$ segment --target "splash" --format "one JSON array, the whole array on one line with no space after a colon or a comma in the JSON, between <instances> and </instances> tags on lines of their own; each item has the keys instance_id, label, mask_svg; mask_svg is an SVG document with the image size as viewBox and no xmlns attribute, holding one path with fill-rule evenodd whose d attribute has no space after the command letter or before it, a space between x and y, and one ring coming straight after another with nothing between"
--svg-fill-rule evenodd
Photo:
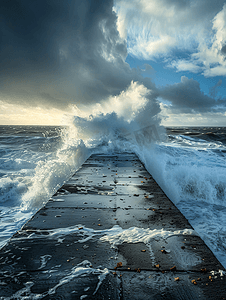
<instances>
[{"instance_id":1,"label":"splash","mask_svg":"<svg viewBox=\"0 0 226 300\"><path fill-rule=\"evenodd\" d=\"M165 132L163 126L160 125L161 121L158 115L160 111L160 108L153 91L147 88L143 85L136 82L131 82L130 86L124 91L117 96L111 96L106 100L94 105L90 107L83 107L83 110L77 109L76 116L71 117L71 123L74 127L78 138L82 138L85 144L94 147L104 143L113 142L117 146L118 141L126 140L134 143L134 137L136 143L144 143L151 131L152 141L148 142L154 142L165 138ZM140 137L144 136L138 141L136 137L138 132Z\"/></svg>"},{"instance_id":2,"label":"splash","mask_svg":"<svg viewBox=\"0 0 226 300\"><path fill-rule=\"evenodd\" d=\"M69 137L65 136L62 139L62 144L60 148L53 154L51 158L46 161L39 161L35 169L35 174L31 180L30 185L27 192L23 195L22 199L22 203L21 208L25 211L35 207L39 208L43 205L66 180L75 172L88 157L90 155L88 150L84 144L82 140L76 140L72 141Z\"/></svg>"},{"instance_id":3,"label":"splash","mask_svg":"<svg viewBox=\"0 0 226 300\"><path fill-rule=\"evenodd\" d=\"M160 124L161 121L158 115L160 108L153 91L147 88L143 85L137 82L132 81L129 87L116 96L112 96L92 106L82 106L80 109L74 106L72 109L72 114L64 117L68 126L61 131L61 144L48 160L42 160L37 163L34 176L31 180L28 190L22 197L22 207L24 211L28 210L33 207L41 207L54 193L81 165L89 156L93 152L103 152L117 149L121 151L133 149L133 144L150 144L165 137L165 133L164 129Z\"/></svg>"},{"instance_id":4,"label":"splash","mask_svg":"<svg viewBox=\"0 0 226 300\"><path fill-rule=\"evenodd\" d=\"M164 137L164 129L160 124L161 121L159 117L160 108L154 91L137 82L133 82L123 91L120 94L103 99L98 103L89 106L81 105L79 108L75 106L71 106L71 114L65 115L63 121L66 126L62 129L45 127L41 128L21 127L18 135L16 135L17 141L17 149L15 149L15 128L8 133L8 138L11 142L10 154L6 153L4 148L4 160L5 175L0 182L0 200L5 209L4 214L10 220L10 232L7 231L7 236L9 237L20 228L27 219L32 214L45 204L48 200L76 171L82 164L92 153L118 151L134 151L134 145L150 145ZM15 207L17 214L15 219L12 215L12 207ZM5 228L1 228L5 233Z\"/></svg>"}]
</instances>

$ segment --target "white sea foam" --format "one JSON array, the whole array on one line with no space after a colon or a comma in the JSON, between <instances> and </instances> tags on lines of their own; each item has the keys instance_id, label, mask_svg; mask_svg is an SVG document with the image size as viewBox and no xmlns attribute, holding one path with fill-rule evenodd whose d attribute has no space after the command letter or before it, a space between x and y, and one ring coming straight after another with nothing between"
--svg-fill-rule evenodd
<instances>
[{"instance_id":1,"label":"white sea foam","mask_svg":"<svg viewBox=\"0 0 226 300\"><path fill-rule=\"evenodd\" d=\"M80 263L76 266L72 267L70 271L62 277L56 285L48 290L49 291L44 292L41 294L36 294L31 291L31 289L34 284L33 282L29 282L25 283L25 287L21 289L11 296L9 297L4 297L4 299L5 300L15 299L22 300L36 300L43 299L49 295L50 296L54 295L57 293L57 289L64 285L68 284L76 278L80 277L82 278L87 277L91 275L96 275L98 278L98 282L96 288L93 293L93 297L96 294L102 283L106 277L109 273L109 271L107 268L103 268L100 266L96 268L92 268L91 264L88 260L84 260L84 261ZM1 296L0 299L3 299Z\"/></svg>"},{"instance_id":2,"label":"white sea foam","mask_svg":"<svg viewBox=\"0 0 226 300\"><path fill-rule=\"evenodd\" d=\"M38 269L43 269L46 265L48 261L49 260L53 257L50 255L45 255L40 257L41 265Z\"/></svg>"},{"instance_id":3,"label":"white sea foam","mask_svg":"<svg viewBox=\"0 0 226 300\"><path fill-rule=\"evenodd\" d=\"M124 230L120 228L120 232L112 234L113 233L109 232L99 239L104 242L108 242L114 246L119 245L123 243L136 243L141 242L145 244L150 245L150 243L153 239L158 240L162 239L166 239L172 236L177 235L195 235L197 234L193 230L189 229L174 231L168 231L163 229L159 230L155 229L154 230L146 229L136 227L132 227Z\"/></svg>"},{"instance_id":4,"label":"white sea foam","mask_svg":"<svg viewBox=\"0 0 226 300\"><path fill-rule=\"evenodd\" d=\"M115 247L123 243L136 243L141 242L149 245L152 240L165 240L170 237L174 236L183 235L198 235L195 231L191 229L178 230L174 231L173 230L155 229L152 230L147 228L147 229L135 227L131 227L127 229L123 229L118 225L114 225L111 229L96 230L88 228L81 224L77 224L79 225L69 227L53 229L49 230L43 230L39 231L37 235L33 233L26 238L30 238L34 239L35 238L39 239L44 237L53 238L57 240L61 239L67 235L75 233L79 234L80 238L77 242L81 243L85 243L91 239L98 239L103 242L108 242L114 247ZM48 235L45 234L48 233Z\"/></svg>"}]
</instances>

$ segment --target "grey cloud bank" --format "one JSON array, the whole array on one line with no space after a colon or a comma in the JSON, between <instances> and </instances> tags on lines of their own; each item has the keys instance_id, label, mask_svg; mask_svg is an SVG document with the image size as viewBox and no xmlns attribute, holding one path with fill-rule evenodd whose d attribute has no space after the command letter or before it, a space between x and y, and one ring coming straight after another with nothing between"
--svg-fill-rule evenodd
<instances>
[{"instance_id":1,"label":"grey cloud bank","mask_svg":"<svg viewBox=\"0 0 226 300\"><path fill-rule=\"evenodd\" d=\"M217 85L212 88L211 93L211 97L203 93L200 88L200 84L196 80L187 78L186 76L181 76L181 82L171 85L165 87L159 91L160 97L171 102L172 106L171 109L180 113L205 113L205 112L217 110L219 106L226 108L226 100L217 100L214 98L216 95L216 88L222 84L220 80Z\"/></svg>"}]
</instances>

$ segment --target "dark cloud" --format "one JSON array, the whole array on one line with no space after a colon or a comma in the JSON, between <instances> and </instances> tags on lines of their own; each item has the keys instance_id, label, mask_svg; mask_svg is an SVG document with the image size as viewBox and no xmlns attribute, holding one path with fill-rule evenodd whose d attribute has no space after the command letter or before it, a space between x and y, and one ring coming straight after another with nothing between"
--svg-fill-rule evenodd
<instances>
[{"instance_id":1,"label":"dark cloud","mask_svg":"<svg viewBox=\"0 0 226 300\"><path fill-rule=\"evenodd\" d=\"M224 45L223 47L222 45L221 52L224 56L225 54L226 56L226 45Z\"/></svg>"},{"instance_id":2,"label":"dark cloud","mask_svg":"<svg viewBox=\"0 0 226 300\"><path fill-rule=\"evenodd\" d=\"M62 108L71 103L81 103L85 104L96 102L110 95L116 95L130 84L131 80L138 80L139 78L135 71L131 69L125 61L127 54L126 42L119 37L116 25L117 18L112 9L114 0L97 0L93 1L87 0L47 0L28 1L24 0L2 0L0 4L1 34L0 49L1 53L0 60L1 98L14 103L25 103L31 105L38 105L53 106Z\"/></svg>"},{"instance_id":3,"label":"dark cloud","mask_svg":"<svg viewBox=\"0 0 226 300\"><path fill-rule=\"evenodd\" d=\"M218 106L222 106L226 107L226 100L216 100L212 97L205 94L201 91L199 83L193 79L190 79L184 76L181 77L181 82L171 85L169 85L160 90L159 96L163 99L171 102L172 106L171 105L172 110L176 110L177 112L186 113L201 113L216 110ZM218 85L219 86L220 82Z\"/></svg>"},{"instance_id":4,"label":"dark cloud","mask_svg":"<svg viewBox=\"0 0 226 300\"><path fill-rule=\"evenodd\" d=\"M205 19L209 17L211 18L215 16L212 15L215 14L215 15L222 9L224 4L225 4L225 0L218 0L214 1L210 0L204 0L196 1L190 0L190 7L193 7L192 14L193 12L194 17L198 19L198 18ZM209 22L210 24L212 23L210 22Z\"/></svg>"}]
</instances>

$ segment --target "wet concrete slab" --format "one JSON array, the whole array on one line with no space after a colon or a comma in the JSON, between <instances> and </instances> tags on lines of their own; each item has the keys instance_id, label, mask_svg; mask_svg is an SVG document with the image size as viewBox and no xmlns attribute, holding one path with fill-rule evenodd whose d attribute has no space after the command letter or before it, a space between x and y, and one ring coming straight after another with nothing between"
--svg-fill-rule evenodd
<instances>
[{"instance_id":1,"label":"wet concrete slab","mask_svg":"<svg viewBox=\"0 0 226 300\"><path fill-rule=\"evenodd\" d=\"M0 250L0 299L182 299L226 299L226 279L225 270L186 219L164 193L152 177L145 169L136 155L132 153L115 153L113 154L93 154L82 166L29 221L11 239L5 247Z\"/></svg>"},{"instance_id":2,"label":"wet concrete slab","mask_svg":"<svg viewBox=\"0 0 226 300\"><path fill-rule=\"evenodd\" d=\"M120 272L123 287L122 298L127 300L136 299L141 299L160 300L164 299L171 300L178 299L182 300L186 299L190 300L221 299L225 299L225 290L221 289L223 285L222 278L219 274L216 276L208 276L202 273L191 273L169 272L162 273L146 271L143 271L139 273Z\"/></svg>"},{"instance_id":3,"label":"wet concrete slab","mask_svg":"<svg viewBox=\"0 0 226 300\"><path fill-rule=\"evenodd\" d=\"M108 229L113 227L116 223L116 209L102 209L88 208L84 209L76 208L43 208L23 227L23 230L36 230L40 229L45 230L49 230L61 228L69 228L77 225L81 227L85 225L87 228L100 229Z\"/></svg>"}]
</instances>

